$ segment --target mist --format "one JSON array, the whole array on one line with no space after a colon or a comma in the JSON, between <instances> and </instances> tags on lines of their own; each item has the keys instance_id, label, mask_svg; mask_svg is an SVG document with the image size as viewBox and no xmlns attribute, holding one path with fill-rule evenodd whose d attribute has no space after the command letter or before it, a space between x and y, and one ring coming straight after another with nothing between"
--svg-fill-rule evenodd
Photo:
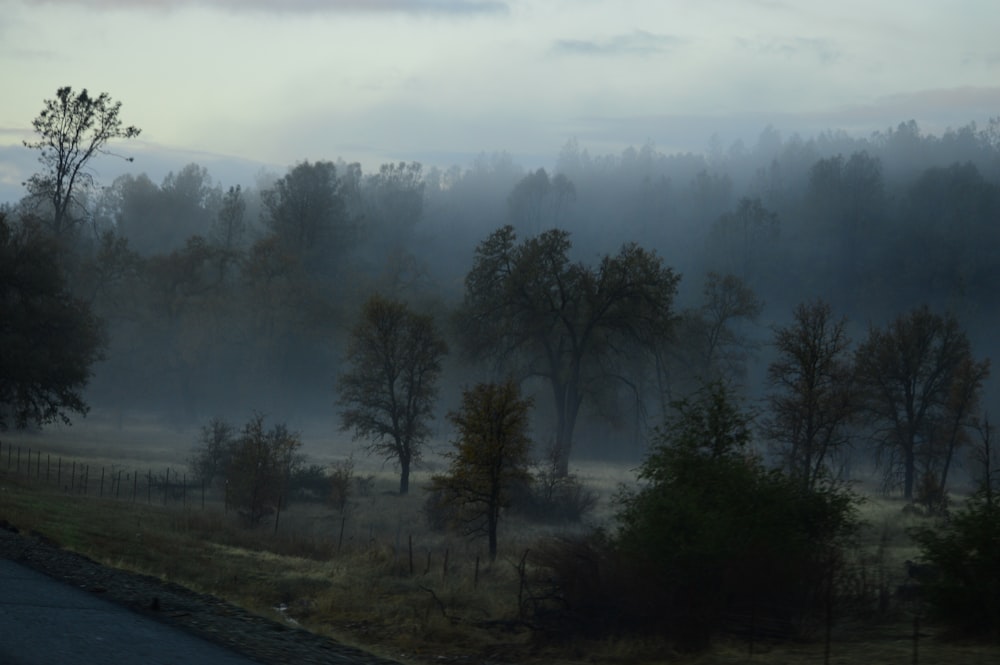
<instances>
[{"instance_id":1,"label":"mist","mask_svg":"<svg viewBox=\"0 0 1000 665\"><path fill-rule=\"evenodd\" d=\"M337 378L344 366L345 344L362 303L375 292L405 301L414 309L431 315L451 345L434 427L441 442L449 437L443 415L457 404L462 388L489 376L489 369L460 353L453 320L478 244L501 225L512 224L521 239L558 227L570 232L572 259L591 266L631 242L656 252L681 278L676 311L699 307L707 274L737 275L764 304L758 319L738 324L748 353L726 372L752 404L762 396L772 327L787 323L796 304L822 298L847 320L855 343L869 330L921 305L957 315L979 358L995 356L1000 255L1000 124L966 125L934 136L910 121L861 139L836 130L805 137L767 126L754 143L710 141L707 152L666 152L651 143L601 155L572 139L543 167L521 164L506 152L482 153L468 163L444 167L404 161L368 168L346 159L304 161L237 179L195 162L157 177L137 169L103 183L84 204L88 221L75 240L81 261L75 287L106 322L110 345L87 390L87 402L122 428L153 417L165 426L187 431L216 416L242 423L253 411L292 425L306 438L347 439L337 431ZM646 435L659 423L660 411L616 393L600 403L586 402L576 432L576 457L634 462L644 455ZM537 400L533 436L540 447L552 437L551 405L544 384L527 380L523 388ZM293 211L283 207L291 187L302 186L303 206ZM306 180L322 163L330 178L326 188ZM984 412L996 403L996 391L986 384Z\"/></svg>"}]
</instances>

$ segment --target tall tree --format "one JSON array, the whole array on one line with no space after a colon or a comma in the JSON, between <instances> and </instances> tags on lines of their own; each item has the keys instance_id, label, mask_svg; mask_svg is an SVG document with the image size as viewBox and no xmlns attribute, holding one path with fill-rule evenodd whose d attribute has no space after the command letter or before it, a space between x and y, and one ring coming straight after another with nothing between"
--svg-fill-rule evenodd
<instances>
[{"instance_id":1,"label":"tall tree","mask_svg":"<svg viewBox=\"0 0 1000 665\"><path fill-rule=\"evenodd\" d=\"M750 283L758 278L757 267L761 260L761 255L779 234L780 224L777 214L767 209L758 198L743 197L739 202L735 210L721 215L713 226L712 233L727 261L727 269L739 275L744 282Z\"/></svg>"},{"instance_id":2,"label":"tall tree","mask_svg":"<svg viewBox=\"0 0 1000 665\"><path fill-rule=\"evenodd\" d=\"M453 508L457 519L469 534L483 533L488 537L490 560L496 559L498 543L498 526L502 510L509 504L509 493L513 485L527 480L531 440L527 433L532 400L521 397L519 388L513 380L497 384L480 384L463 392L462 408L448 416L458 433L448 473L433 477L432 488L442 493L444 503Z\"/></svg>"},{"instance_id":3,"label":"tall tree","mask_svg":"<svg viewBox=\"0 0 1000 665\"><path fill-rule=\"evenodd\" d=\"M919 466L923 463L925 471L940 468L944 460L936 439L958 407L952 402L958 394L968 406L980 394L975 384L967 390L956 390L964 376L984 375L988 368L987 361L977 361L973 358L970 343L954 315L935 315L925 306L898 317L883 330L872 328L866 341L858 348L855 361L863 407L875 426L874 436L889 486L896 485L901 474L905 499L912 499Z\"/></svg>"},{"instance_id":4,"label":"tall tree","mask_svg":"<svg viewBox=\"0 0 1000 665\"><path fill-rule=\"evenodd\" d=\"M310 162L304 161L293 168L271 188L262 192L265 224L288 250L300 257L308 267L317 268L323 264L330 265L352 239L349 232L345 206L335 165L327 161Z\"/></svg>"},{"instance_id":5,"label":"tall tree","mask_svg":"<svg viewBox=\"0 0 1000 665\"><path fill-rule=\"evenodd\" d=\"M141 130L134 126L125 126L119 117L121 102L114 102L106 92L92 97L85 88L77 94L68 86L57 90L55 99L45 100L43 109L32 124L39 137L36 141L24 141L25 147L40 150L39 160L45 171L31 176L26 184L30 193L50 203L52 208L51 230L58 236L75 224L72 207L78 200L78 194L92 184L93 178L86 165L98 154L110 154L106 147L110 140L121 138L129 139L138 136Z\"/></svg>"},{"instance_id":6,"label":"tall tree","mask_svg":"<svg viewBox=\"0 0 1000 665\"><path fill-rule=\"evenodd\" d=\"M567 206L575 197L575 186L563 173L550 178L545 169L540 169L527 175L516 184L508 198L508 214L513 226L522 229L527 236L539 234L546 228L557 227Z\"/></svg>"},{"instance_id":7,"label":"tall tree","mask_svg":"<svg viewBox=\"0 0 1000 665\"><path fill-rule=\"evenodd\" d=\"M102 355L105 343L101 325L86 303L73 297L61 267L54 239L40 231L37 225L30 222L10 223L0 210L0 430L15 427L39 426L57 419L69 423L69 413L85 414L89 409L81 394L92 374L91 367Z\"/></svg>"},{"instance_id":8,"label":"tall tree","mask_svg":"<svg viewBox=\"0 0 1000 665\"><path fill-rule=\"evenodd\" d=\"M447 345L439 336L430 317L412 312L405 304L374 295L362 307L361 318L352 333L347 352L350 369L341 377L338 386L343 430L353 430L355 438L370 439L368 450L400 465L400 495L408 492L411 467L420 459L423 445L431 433L427 422L432 418L442 358L447 352Z\"/></svg>"},{"instance_id":9,"label":"tall tree","mask_svg":"<svg viewBox=\"0 0 1000 665\"><path fill-rule=\"evenodd\" d=\"M614 362L637 348L652 350L655 343L666 335L674 318L672 308L679 277L655 255L634 244L624 245L616 256L606 255L595 269L569 260L569 232L553 229L518 243L514 228L506 225L489 236L477 249L473 267L465 279L466 294L459 313L466 350L474 357L489 357L520 377L540 376L549 383L557 416L555 443L559 471L566 475L576 421L584 398L617 378Z\"/></svg>"},{"instance_id":10,"label":"tall tree","mask_svg":"<svg viewBox=\"0 0 1000 665\"><path fill-rule=\"evenodd\" d=\"M771 391L767 398L769 413L764 422L764 433L775 443L786 473L800 481L806 490L812 490L824 476L831 457L844 447L848 440L847 426L854 410L852 383L853 368L845 319L835 320L829 305L822 301L796 306L792 325L774 328L774 343L777 355L768 368L768 381Z\"/></svg>"}]
</instances>

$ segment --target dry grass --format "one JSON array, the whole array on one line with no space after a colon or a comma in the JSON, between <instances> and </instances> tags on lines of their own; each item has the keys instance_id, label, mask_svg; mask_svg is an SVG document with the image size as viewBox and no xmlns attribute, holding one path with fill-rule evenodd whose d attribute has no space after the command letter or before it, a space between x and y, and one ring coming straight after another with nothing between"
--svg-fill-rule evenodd
<instances>
[{"instance_id":1,"label":"dry grass","mask_svg":"<svg viewBox=\"0 0 1000 665\"><path fill-rule=\"evenodd\" d=\"M0 517L109 565L148 574L224 598L268 617L295 621L311 630L404 662L429 662L455 656L478 661L563 664L594 663L800 664L824 662L821 639L795 644L756 644L751 658L746 642L720 643L709 653L694 657L670 653L668 646L654 641L578 641L553 647L538 647L527 630L513 629L518 615L518 561L553 529L512 522L503 525L500 557L491 564L486 561L484 544L426 530L421 510L427 470L413 477L411 497L393 495L398 479L376 463L362 463L356 471L377 476L374 493L353 499L350 509L342 514L324 506L301 504L281 513L277 531L273 521L248 531L210 495L203 509L199 496L188 496L186 507L174 497L164 506L161 496L113 499L84 496L14 474L6 468L8 439L0 453ZM869 525L855 554L869 584L894 588L904 572L903 561L917 554L905 531L921 518L902 515L900 502L872 498L861 509ZM911 616L901 611L871 619L840 621L834 636L830 663L908 663L912 661ZM100 431L86 435L81 450L70 445L72 431L15 440L16 444L67 455L76 451L78 463L115 464L122 468L165 468L185 459L191 438L178 443L150 428L151 456L122 443L100 447ZM994 648L949 644L926 638L920 642L920 663L976 664L1000 662L1000 651ZM632 477L630 469L590 462L574 469L580 478L601 494L600 517L610 515L609 498ZM331 449L332 458L350 452Z\"/></svg>"}]
</instances>

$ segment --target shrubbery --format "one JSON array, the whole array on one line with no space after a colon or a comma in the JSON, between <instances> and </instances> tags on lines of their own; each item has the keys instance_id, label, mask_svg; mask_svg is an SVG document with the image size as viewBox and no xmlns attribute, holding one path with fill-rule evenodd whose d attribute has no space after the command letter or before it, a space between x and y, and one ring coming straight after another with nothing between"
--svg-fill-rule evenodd
<instances>
[{"instance_id":1,"label":"shrubbery","mask_svg":"<svg viewBox=\"0 0 1000 665\"><path fill-rule=\"evenodd\" d=\"M673 639L682 647L697 649L707 646L712 636L726 629L756 634L791 635L824 607L842 547L846 545L856 523L853 498L846 493L829 487L809 490L782 473L766 469L749 451L750 418L733 405L733 399L722 385L712 385L690 401L676 404L676 415L658 432L655 447L639 471L640 489L620 493L617 531L605 537L596 536L551 547L545 554L553 589L536 611L543 626L590 635L632 632L659 634Z\"/></svg>"},{"instance_id":2,"label":"shrubbery","mask_svg":"<svg viewBox=\"0 0 1000 665\"><path fill-rule=\"evenodd\" d=\"M978 491L936 527L920 527L910 532L921 548L921 557L935 573L923 582L921 590L932 614L957 635L1000 640L1000 499L996 486L997 471L994 467L989 422L982 424L983 445L980 454L983 474Z\"/></svg>"}]
</instances>

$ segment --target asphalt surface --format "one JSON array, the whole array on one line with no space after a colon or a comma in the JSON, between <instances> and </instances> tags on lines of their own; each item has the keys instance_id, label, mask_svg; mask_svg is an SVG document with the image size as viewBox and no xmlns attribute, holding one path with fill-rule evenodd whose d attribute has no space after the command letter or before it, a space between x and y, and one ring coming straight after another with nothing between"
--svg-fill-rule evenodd
<instances>
[{"instance_id":1,"label":"asphalt surface","mask_svg":"<svg viewBox=\"0 0 1000 665\"><path fill-rule=\"evenodd\" d=\"M0 559L0 665L115 665L119 664L182 665L252 665L254 661L174 627L105 600L97 594L68 585L6 559Z\"/></svg>"}]
</instances>

